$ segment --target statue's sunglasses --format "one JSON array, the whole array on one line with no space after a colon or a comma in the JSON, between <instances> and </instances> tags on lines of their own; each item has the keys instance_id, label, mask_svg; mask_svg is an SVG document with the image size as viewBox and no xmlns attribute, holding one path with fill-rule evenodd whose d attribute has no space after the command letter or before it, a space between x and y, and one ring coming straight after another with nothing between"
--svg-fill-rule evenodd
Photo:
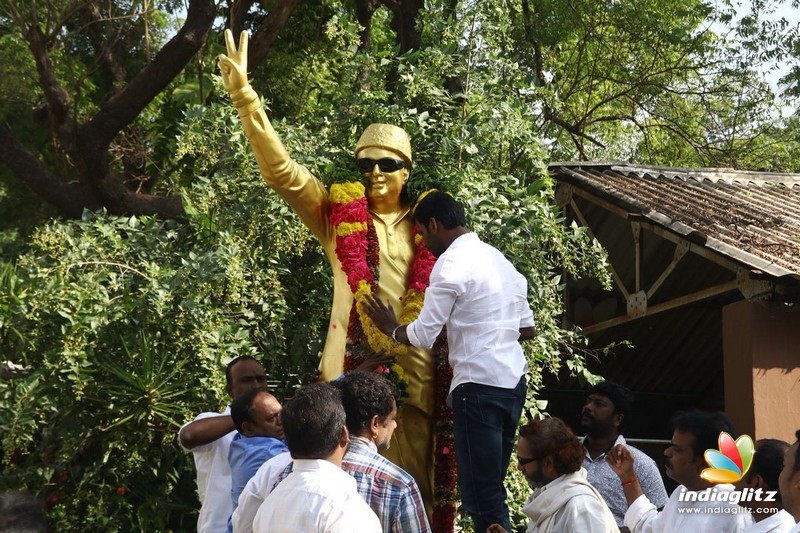
<instances>
[{"instance_id":1,"label":"statue's sunglasses","mask_svg":"<svg viewBox=\"0 0 800 533\"><path fill-rule=\"evenodd\" d=\"M382 172L393 172L401 169L405 167L405 163L404 161L386 157L376 160L368 158L360 158L355 161L360 171L363 173L371 172L374 168L376 164Z\"/></svg>"}]
</instances>

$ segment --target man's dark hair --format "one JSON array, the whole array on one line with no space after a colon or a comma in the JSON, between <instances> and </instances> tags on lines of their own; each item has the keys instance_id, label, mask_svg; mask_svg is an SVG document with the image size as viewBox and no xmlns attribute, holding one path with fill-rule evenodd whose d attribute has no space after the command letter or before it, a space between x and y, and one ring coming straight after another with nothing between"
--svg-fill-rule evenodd
<instances>
[{"instance_id":1,"label":"man's dark hair","mask_svg":"<svg viewBox=\"0 0 800 533\"><path fill-rule=\"evenodd\" d=\"M599 394L608 397L614 405L615 413L623 414L623 419L618 429L619 433L623 434L632 414L634 399L633 393L626 386L609 381L602 381L589 389L587 395L594 394Z\"/></svg>"},{"instance_id":2,"label":"man's dark hair","mask_svg":"<svg viewBox=\"0 0 800 533\"><path fill-rule=\"evenodd\" d=\"M780 499L778 478L783 468L783 464L784 454L790 445L784 441L776 439L761 439L755 442L755 451L750 469L746 474L746 478L751 479L754 475L759 475L764 479L767 490L778 492L778 499Z\"/></svg>"},{"instance_id":3,"label":"man's dark hair","mask_svg":"<svg viewBox=\"0 0 800 533\"><path fill-rule=\"evenodd\" d=\"M292 398L283 407L281 418L287 446L295 459L323 459L331 455L338 445L346 420L339 390L329 383L312 383L299 389Z\"/></svg>"},{"instance_id":4,"label":"man's dark hair","mask_svg":"<svg viewBox=\"0 0 800 533\"><path fill-rule=\"evenodd\" d=\"M348 374L343 378L333 383L341 392L343 405L345 410L347 427L351 434L359 435L369 427L372 417L376 415L383 421L395 408L396 402L396 392L394 387L385 377L373 372L356 371Z\"/></svg>"},{"instance_id":5,"label":"man's dark hair","mask_svg":"<svg viewBox=\"0 0 800 533\"><path fill-rule=\"evenodd\" d=\"M243 355L235 358L230 361L226 366L225 372L226 382L226 387L230 387L231 383L231 371L234 366L240 362L246 360L251 360L261 363L256 358L248 355Z\"/></svg>"},{"instance_id":6,"label":"man's dark hair","mask_svg":"<svg viewBox=\"0 0 800 533\"><path fill-rule=\"evenodd\" d=\"M581 468L584 454L582 445L574 434L560 418L549 418L532 420L520 429L520 437L524 437L527 441L530 449L527 451L538 460L542 460L549 455L553 458L554 468L559 475L569 474L577 471Z\"/></svg>"},{"instance_id":7,"label":"man's dark hair","mask_svg":"<svg viewBox=\"0 0 800 533\"><path fill-rule=\"evenodd\" d=\"M724 431L728 433L732 438L736 439L737 435L727 414L721 411L702 411L697 409L678 413L673 419L672 424L673 430L692 433L695 438L693 449L693 457L702 457L707 449L717 449L719 434Z\"/></svg>"},{"instance_id":8,"label":"man's dark hair","mask_svg":"<svg viewBox=\"0 0 800 533\"><path fill-rule=\"evenodd\" d=\"M263 393L270 394L266 387L257 387L248 390L232 400L230 406L230 410L232 419L237 430L241 433L243 432L243 422L253 422L253 403L257 395Z\"/></svg>"},{"instance_id":9,"label":"man's dark hair","mask_svg":"<svg viewBox=\"0 0 800 533\"><path fill-rule=\"evenodd\" d=\"M434 218L446 229L452 229L461 226L466 226L466 219L463 208L452 196L441 191L436 190L427 194L414 208L413 217L414 221L427 227L430 219Z\"/></svg>"}]
</instances>

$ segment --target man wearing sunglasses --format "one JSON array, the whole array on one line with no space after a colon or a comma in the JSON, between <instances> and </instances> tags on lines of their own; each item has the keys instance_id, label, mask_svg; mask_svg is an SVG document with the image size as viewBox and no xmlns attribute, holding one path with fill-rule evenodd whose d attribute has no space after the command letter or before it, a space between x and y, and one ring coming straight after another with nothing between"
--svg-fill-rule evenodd
<instances>
[{"instance_id":1,"label":"man wearing sunglasses","mask_svg":"<svg viewBox=\"0 0 800 533\"><path fill-rule=\"evenodd\" d=\"M332 267L334 291L330 320L320 365L321 379L331 381L343 373L348 327L353 298L347 277L336 254L336 229L330 220L331 200L325 186L303 166L293 160L273 129L256 94L247 79L247 33L243 31L237 48L230 30L225 31L227 54L218 57L224 85L236 107L263 178L289 205L320 242ZM379 252L379 297L399 311L406 291L409 270L416 253L410 209L404 188L411 171L412 155L409 137L402 128L384 124L372 124L366 128L355 148L356 161L364 180L369 211L377 237ZM434 368L428 350L410 347L398 359L408 381L407 392L398 416L398 427L394 434L391 446L383 455L411 474L417 482L429 517L432 513L433 495Z\"/></svg>"},{"instance_id":2,"label":"man wearing sunglasses","mask_svg":"<svg viewBox=\"0 0 800 533\"><path fill-rule=\"evenodd\" d=\"M533 420L521 428L517 449L518 467L534 491L521 510L530 520L526 531L540 533L559 532L618 533L616 522L603 498L587 480L586 471L582 468L583 448L580 442L565 424L558 417L539 420ZM488 528L487 533L506 533L505 529L496 523Z\"/></svg>"}]
</instances>

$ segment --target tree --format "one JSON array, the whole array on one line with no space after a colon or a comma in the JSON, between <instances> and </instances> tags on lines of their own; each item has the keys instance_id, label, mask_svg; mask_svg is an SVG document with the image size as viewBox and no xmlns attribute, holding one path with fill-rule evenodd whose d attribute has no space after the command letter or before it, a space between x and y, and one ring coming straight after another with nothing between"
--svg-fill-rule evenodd
<instances>
[{"instance_id":1,"label":"tree","mask_svg":"<svg viewBox=\"0 0 800 533\"><path fill-rule=\"evenodd\" d=\"M42 490L52 497L50 515L59 529L145 530L186 529L193 501L190 456L180 454L172 440L181 422L221 399L222 364L235 354L250 353L264 357L268 371L291 388L300 380L295 375L313 370L328 321L329 269L318 247L283 202L261 182L234 111L216 85L207 105L188 106L178 127L169 165L174 174L192 176L183 185L185 221L85 212L81 219L52 222L36 232L3 291L13 296L0 302L0 351L31 371L21 379L0 383L0 425L10 428L4 436L3 488ZM494 80L508 66L504 59L487 56L475 32L470 33L471 62L463 63L456 44L465 27L447 29L445 54L438 47L381 59L358 52L359 35L352 16L329 16L313 58L275 73L269 82L308 83L306 91L291 91L282 108L298 113L289 120L276 117L275 126L293 154L328 182L360 178L350 150L363 123L385 121L403 125L416 141L411 197L432 186L447 187L467 203L473 227L515 259L530 281L540 338L528 347L534 385L543 368L557 368L566 360L581 372L580 337L559 327L561 270L607 278L603 252L581 229L566 227L549 201L553 185L544 173L543 150L514 86L497 85ZM454 99L441 85L450 74L468 79L461 99ZM363 72L372 90L354 91L340 80L356 81ZM277 46L264 65L290 57ZM389 93L385 79L396 71L396 90Z\"/></svg>"},{"instance_id":2,"label":"tree","mask_svg":"<svg viewBox=\"0 0 800 533\"><path fill-rule=\"evenodd\" d=\"M705 1L656 2L644 1L602 3L574 0L563 2L521 0L519 11L512 11L515 39L520 42L518 59L530 74L532 99L542 108L538 116L544 136L553 140L553 159L629 159L652 164L696 166L739 166L755 145L768 152L769 146L754 142L778 111L770 87L758 77L757 65L736 60L741 53L738 43L722 40L708 25L720 16Z\"/></svg>"},{"instance_id":3,"label":"tree","mask_svg":"<svg viewBox=\"0 0 800 533\"><path fill-rule=\"evenodd\" d=\"M141 3L51 0L44 4L3 2L0 23L5 26L4 47L20 66L7 81L3 120L7 125L0 128L0 160L18 178L67 217L79 217L84 209L105 209L114 214L155 214L167 219L184 214L181 199L158 175L157 161L153 161L155 133L152 123L166 99L177 95L165 90L176 81L197 87L200 102L208 95L208 71L213 66L193 65L205 44L218 10L212 0L189 0L183 25L168 39L168 17L181 4L170 0L159 3ZM270 11L261 22L253 50L256 55L265 55L297 4L289 1ZM21 66L34 67L36 83L26 81L30 73ZM240 13L232 8L231 19Z\"/></svg>"}]
</instances>

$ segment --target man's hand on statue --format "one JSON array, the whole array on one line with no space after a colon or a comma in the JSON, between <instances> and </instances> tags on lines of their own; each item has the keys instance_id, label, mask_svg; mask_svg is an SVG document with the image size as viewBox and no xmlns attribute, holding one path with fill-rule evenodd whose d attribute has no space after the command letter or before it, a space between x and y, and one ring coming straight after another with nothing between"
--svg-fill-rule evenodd
<instances>
[{"instance_id":1,"label":"man's hand on statue","mask_svg":"<svg viewBox=\"0 0 800 533\"><path fill-rule=\"evenodd\" d=\"M394 330L398 326L398 322L392 308L380 301L371 294L366 294L362 304L362 308L373 321L380 331L390 336Z\"/></svg>"},{"instance_id":2,"label":"man's hand on statue","mask_svg":"<svg viewBox=\"0 0 800 533\"><path fill-rule=\"evenodd\" d=\"M633 467L634 463L634 459L629 449L624 444L618 444L609 451L606 456L606 460L611 468L620 478L624 482L635 478L635 472Z\"/></svg>"},{"instance_id":3,"label":"man's hand on statue","mask_svg":"<svg viewBox=\"0 0 800 533\"><path fill-rule=\"evenodd\" d=\"M389 366L393 361L391 356L382 351L378 352L374 352L370 355L353 370L356 371L361 371L372 372L379 366Z\"/></svg>"},{"instance_id":4,"label":"man's hand on statue","mask_svg":"<svg viewBox=\"0 0 800 533\"><path fill-rule=\"evenodd\" d=\"M248 31L242 31L240 35L238 50L235 44L233 35L230 29L226 29L224 35L227 51L227 55L220 54L218 57L218 65L222 75L223 85L228 93L232 93L243 88L248 85L247 70L248 36Z\"/></svg>"}]
</instances>

